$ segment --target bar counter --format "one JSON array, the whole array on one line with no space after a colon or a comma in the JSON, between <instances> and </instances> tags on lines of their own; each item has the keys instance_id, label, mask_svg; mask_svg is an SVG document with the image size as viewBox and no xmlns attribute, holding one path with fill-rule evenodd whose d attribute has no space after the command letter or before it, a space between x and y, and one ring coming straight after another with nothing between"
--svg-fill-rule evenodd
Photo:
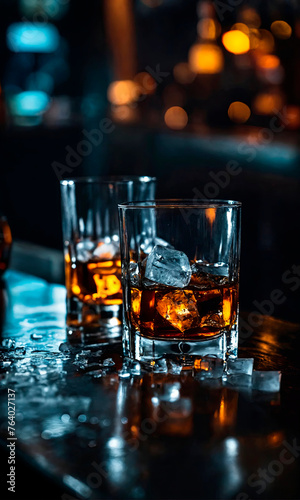
<instances>
[{"instance_id":1,"label":"bar counter","mask_svg":"<svg viewBox=\"0 0 300 500\"><path fill-rule=\"evenodd\" d=\"M130 374L122 366L121 343L68 346L65 339L65 288L10 269L5 273L1 290L2 336L0 383L1 423L0 431L3 480L2 484L3 498L23 499L27 487L32 499L47 498L47 488L53 488L52 500L154 499L299 499L300 451L299 409L300 383L300 325L266 316L260 317L251 334L242 336L239 357L254 357L254 369L282 371L281 392L254 391L249 387L232 386L219 379L199 380L193 371L177 373L151 372ZM6 444L16 442L15 496L5 487L10 449ZM10 394L14 394L15 416L11 423L16 440L9 440L7 404ZM243 311L242 318L247 322L248 313ZM27 464L29 473L23 477Z\"/></svg>"}]
</instances>

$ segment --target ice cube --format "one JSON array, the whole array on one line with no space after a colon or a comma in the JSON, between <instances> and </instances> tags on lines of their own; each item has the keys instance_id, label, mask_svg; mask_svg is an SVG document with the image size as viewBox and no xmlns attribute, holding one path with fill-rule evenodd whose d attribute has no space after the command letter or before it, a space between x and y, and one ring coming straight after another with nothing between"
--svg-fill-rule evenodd
<instances>
[{"instance_id":1,"label":"ice cube","mask_svg":"<svg viewBox=\"0 0 300 500\"><path fill-rule=\"evenodd\" d=\"M191 269L188 258L183 252L171 249L161 245L156 245L152 250L146 259L145 279L146 278L156 283L176 287L183 288L188 285L191 275Z\"/></svg>"},{"instance_id":2,"label":"ice cube","mask_svg":"<svg viewBox=\"0 0 300 500\"><path fill-rule=\"evenodd\" d=\"M199 359L196 359L194 363L194 367L197 374L197 378L202 379L212 378L217 379L222 377L224 369L224 364L223 359L217 357L212 355L207 355Z\"/></svg>"},{"instance_id":3,"label":"ice cube","mask_svg":"<svg viewBox=\"0 0 300 500\"><path fill-rule=\"evenodd\" d=\"M71 350L70 351L70 346L65 342L64 342L59 345L59 351L63 353L65 355L66 355L70 354Z\"/></svg>"},{"instance_id":4,"label":"ice cube","mask_svg":"<svg viewBox=\"0 0 300 500\"><path fill-rule=\"evenodd\" d=\"M167 362L165 358L160 358L151 363L152 369L154 373L167 373L168 371Z\"/></svg>"},{"instance_id":5,"label":"ice cube","mask_svg":"<svg viewBox=\"0 0 300 500\"><path fill-rule=\"evenodd\" d=\"M238 389L238 388L251 387L252 383L252 376L241 372L237 372L237 373L231 375L227 375L227 377L224 384L228 385L233 386Z\"/></svg>"},{"instance_id":6,"label":"ice cube","mask_svg":"<svg viewBox=\"0 0 300 500\"><path fill-rule=\"evenodd\" d=\"M128 371L129 371L131 375L138 376L141 374L141 367L140 362L127 357L125 357L123 361L123 368Z\"/></svg>"},{"instance_id":7,"label":"ice cube","mask_svg":"<svg viewBox=\"0 0 300 500\"><path fill-rule=\"evenodd\" d=\"M234 386L239 387L251 387L252 381L253 366L254 358L229 358L227 362L227 383Z\"/></svg>"},{"instance_id":8,"label":"ice cube","mask_svg":"<svg viewBox=\"0 0 300 500\"><path fill-rule=\"evenodd\" d=\"M167 363L168 365L168 372L173 375L178 375L181 373L182 369L182 365L178 364L172 360L168 359Z\"/></svg>"},{"instance_id":9,"label":"ice cube","mask_svg":"<svg viewBox=\"0 0 300 500\"><path fill-rule=\"evenodd\" d=\"M157 302L156 308L160 315L174 327L178 329L182 332L195 326L199 323L200 319L196 300L192 291L188 290L183 291L175 290L177 291L170 292L166 294L159 300Z\"/></svg>"},{"instance_id":10,"label":"ice cube","mask_svg":"<svg viewBox=\"0 0 300 500\"><path fill-rule=\"evenodd\" d=\"M84 240L86 241L81 241L77 244L76 248L76 252L77 260L81 262L86 262L92 258L94 247L95 249L95 243L89 240Z\"/></svg>"},{"instance_id":11,"label":"ice cube","mask_svg":"<svg viewBox=\"0 0 300 500\"><path fill-rule=\"evenodd\" d=\"M119 378L123 379L127 379L130 378L130 374L131 375L129 367L126 364L122 366L121 370L118 371Z\"/></svg>"},{"instance_id":12,"label":"ice cube","mask_svg":"<svg viewBox=\"0 0 300 500\"><path fill-rule=\"evenodd\" d=\"M95 258L95 257L101 259L106 260L110 260L117 256L119 253L119 245L116 241L112 241L108 243L106 242L99 242L93 253L92 257Z\"/></svg>"},{"instance_id":13,"label":"ice cube","mask_svg":"<svg viewBox=\"0 0 300 500\"><path fill-rule=\"evenodd\" d=\"M158 237L155 237L150 240L146 240L145 242L141 244L141 249L147 254L149 254L152 250L155 245L158 245L172 249L174 249L174 247L169 243L163 239Z\"/></svg>"},{"instance_id":14,"label":"ice cube","mask_svg":"<svg viewBox=\"0 0 300 500\"><path fill-rule=\"evenodd\" d=\"M107 367L111 367L115 365L115 363L112 358L108 358L104 360L102 364L103 366Z\"/></svg>"},{"instance_id":15,"label":"ice cube","mask_svg":"<svg viewBox=\"0 0 300 500\"><path fill-rule=\"evenodd\" d=\"M229 358L227 362L227 376L241 374L249 375L252 376L254 359L252 358Z\"/></svg>"},{"instance_id":16,"label":"ice cube","mask_svg":"<svg viewBox=\"0 0 300 500\"><path fill-rule=\"evenodd\" d=\"M252 380L252 388L255 390L273 392L278 392L280 389L281 375L281 371L253 371Z\"/></svg>"},{"instance_id":17,"label":"ice cube","mask_svg":"<svg viewBox=\"0 0 300 500\"><path fill-rule=\"evenodd\" d=\"M191 265L192 276L190 283L194 286L200 289L204 289L215 288L216 285L222 285L228 283L229 279L229 266L222 263L210 264L202 261L198 261Z\"/></svg>"}]
</instances>

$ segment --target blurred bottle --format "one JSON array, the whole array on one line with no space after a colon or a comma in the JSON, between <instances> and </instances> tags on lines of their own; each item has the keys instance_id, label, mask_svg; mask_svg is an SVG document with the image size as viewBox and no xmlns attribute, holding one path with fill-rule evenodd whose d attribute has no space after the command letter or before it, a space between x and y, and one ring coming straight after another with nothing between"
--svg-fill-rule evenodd
<instances>
[{"instance_id":1,"label":"blurred bottle","mask_svg":"<svg viewBox=\"0 0 300 500\"><path fill-rule=\"evenodd\" d=\"M0 214L0 279L7 268L9 264L11 249L12 243L12 239L10 227L5 216Z\"/></svg>"}]
</instances>

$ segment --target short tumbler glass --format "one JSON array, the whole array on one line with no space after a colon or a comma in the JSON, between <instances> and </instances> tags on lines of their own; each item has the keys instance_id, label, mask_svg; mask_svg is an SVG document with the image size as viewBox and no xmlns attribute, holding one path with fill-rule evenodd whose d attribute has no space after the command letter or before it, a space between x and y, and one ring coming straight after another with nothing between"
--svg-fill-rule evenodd
<instances>
[{"instance_id":1,"label":"short tumbler glass","mask_svg":"<svg viewBox=\"0 0 300 500\"><path fill-rule=\"evenodd\" d=\"M171 358L183 365L192 365L196 358L208 355L224 359L237 356L238 336L238 309L241 203L229 200L156 200L154 201L119 204L124 312L123 321L123 346L125 355L138 360L146 365L162 357Z\"/></svg>"},{"instance_id":2,"label":"short tumbler glass","mask_svg":"<svg viewBox=\"0 0 300 500\"><path fill-rule=\"evenodd\" d=\"M141 176L117 177L103 177L75 178L61 181L62 216L65 263L65 277L67 292L67 336L70 341L99 341L121 337L122 301L120 247L119 234L118 203L140 199L145 200L153 198L155 194L155 177Z\"/></svg>"}]
</instances>

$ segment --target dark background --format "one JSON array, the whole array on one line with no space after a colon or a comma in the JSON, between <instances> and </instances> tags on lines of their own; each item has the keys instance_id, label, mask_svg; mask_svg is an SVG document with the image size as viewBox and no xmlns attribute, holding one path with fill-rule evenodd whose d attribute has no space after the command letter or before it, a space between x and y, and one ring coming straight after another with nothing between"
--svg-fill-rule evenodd
<instances>
[{"instance_id":1,"label":"dark background","mask_svg":"<svg viewBox=\"0 0 300 500\"><path fill-rule=\"evenodd\" d=\"M291 289L292 284L284 283L282 275L299 263L300 163L299 143L300 113L300 11L295 2L244 1L220 14L211 14L218 22L223 33L241 18L243 9L249 7L259 14L261 21L260 29L269 29L274 20L282 19L292 26L292 36L287 39L276 39L273 54L279 56L285 77L275 83L267 82L257 68L239 69L236 57L222 48L224 55L224 68L221 75L199 75L192 84L180 84L174 77L173 69L177 63L188 60L188 51L197 38L197 23L212 6L213 2L197 2L193 0L137 0L133 2L110 2L111 8L116 4L115 20L122 4L126 4L133 17L130 27L135 46L126 65L118 64L118 50L126 46L128 26L112 29L106 18L106 2L71 0L40 2L53 9L30 11L26 1L1 0L0 33L1 130L0 149L0 209L8 218L15 244L23 242L62 252L59 180L53 167L54 161L66 166L66 146L75 149L84 137L82 131L94 129L105 116L113 120L114 131L104 136L103 142L80 160L78 166L62 175L144 174L157 176L157 197L192 198L202 196L239 200L243 202L241 279L241 308L249 312L258 310L252 302L268 300L274 288L281 289L286 298L281 305L272 306L274 316L297 322L299 294ZM35 26L51 24L57 28L60 38L59 48L49 53L12 52L7 45L6 33L11 24L25 21ZM149 71L150 66L150 73L159 68L165 75L158 80L155 92L136 103L117 107L107 100L107 86L114 80L131 78L130 71L140 72ZM38 124L31 116L15 116L10 103L13 95L38 89L48 92L52 104L40 115ZM280 115L272 113L260 114L252 110L253 99L260 91L271 95L275 91L281 96ZM184 107L189 121L183 129L173 130L163 121L166 108L174 105ZM230 103L236 100L246 103L253 113L245 125L234 123L228 118L227 110ZM241 169L237 175L228 177L224 172L230 160ZM219 187L209 189L213 172L218 175ZM287 105L297 117L289 121L285 113ZM40 74L46 72L49 77L45 84ZM220 35L215 43L222 47ZM58 12L57 17L52 18L49 13ZM48 280L56 279L48 272ZM278 127L272 131L271 122Z\"/></svg>"}]
</instances>

